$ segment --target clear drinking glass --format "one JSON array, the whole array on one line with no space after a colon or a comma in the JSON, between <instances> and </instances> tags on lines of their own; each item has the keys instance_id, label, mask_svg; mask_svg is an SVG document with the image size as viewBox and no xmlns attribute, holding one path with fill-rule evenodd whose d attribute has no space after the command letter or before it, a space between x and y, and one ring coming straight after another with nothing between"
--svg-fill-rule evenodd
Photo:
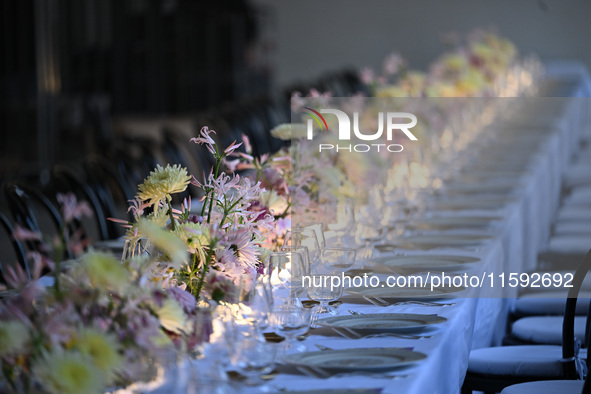
<instances>
[{"instance_id":1,"label":"clear drinking glass","mask_svg":"<svg viewBox=\"0 0 591 394\"><path fill-rule=\"evenodd\" d=\"M275 368L276 346L257 337L250 336L246 336L237 341L231 359L232 365L239 373L247 378L243 385L250 387L257 387L257 392L269 392L270 388L265 386L261 376L269 373Z\"/></svg>"},{"instance_id":2,"label":"clear drinking glass","mask_svg":"<svg viewBox=\"0 0 591 394\"><path fill-rule=\"evenodd\" d=\"M329 248L323 248L321 255L321 263L324 268L332 272L344 272L354 265L356 260L356 250L352 248L338 247L333 247Z\"/></svg>"},{"instance_id":3,"label":"clear drinking glass","mask_svg":"<svg viewBox=\"0 0 591 394\"><path fill-rule=\"evenodd\" d=\"M240 281L238 288L238 298L239 312L242 318L251 325L255 327L259 330L264 330L268 325L268 316L272 308L272 299L267 288L263 282L253 282L248 279Z\"/></svg>"},{"instance_id":4,"label":"clear drinking glass","mask_svg":"<svg viewBox=\"0 0 591 394\"><path fill-rule=\"evenodd\" d=\"M273 290L273 298L276 304L287 303L293 303L302 306L298 299L298 295L302 290L302 278L308 271L302 253L295 251L270 253L269 261L272 271L270 280Z\"/></svg>"},{"instance_id":5,"label":"clear drinking glass","mask_svg":"<svg viewBox=\"0 0 591 394\"><path fill-rule=\"evenodd\" d=\"M337 272L333 272L332 274L320 273L313 273L303 282L308 293L309 298L320 303L312 309L311 324L312 327L317 327L316 322L320 319L327 317L336 316L339 314L337 308L329 304L330 302L338 300L343 295L343 284Z\"/></svg>"},{"instance_id":6,"label":"clear drinking glass","mask_svg":"<svg viewBox=\"0 0 591 394\"><path fill-rule=\"evenodd\" d=\"M296 338L308 332L311 322L311 316L312 310L294 305L281 305L273 309L270 319L271 325L277 334L287 339L282 343L278 351L281 356L296 352L301 352L307 350L304 344L298 344Z\"/></svg>"}]
</instances>

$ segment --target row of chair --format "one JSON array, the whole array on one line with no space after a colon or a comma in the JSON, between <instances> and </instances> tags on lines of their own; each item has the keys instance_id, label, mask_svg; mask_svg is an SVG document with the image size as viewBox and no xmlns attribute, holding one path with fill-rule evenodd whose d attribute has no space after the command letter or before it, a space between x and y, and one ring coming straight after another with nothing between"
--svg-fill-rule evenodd
<instances>
[{"instance_id":1,"label":"row of chair","mask_svg":"<svg viewBox=\"0 0 591 394\"><path fill-rule=\"evenodd\" d=\"M503 394L531 393L591 393L591 382L580 380L587 374L589 361L587 350L591 340L591 277L585 277L591 266L591 227L589 223L591 207L591 149L587 147L581 150L563 178L563 198L553 224L553 229L547 248L540 254L537 273L557 273L563 275L568 272L574 273L573 287L568 290L524 289L513 305L509 322L508 332L501 346L473 350L470 355L470 361L462 392L466 393L477 390L489 393L502 391Z\"/></svg>"}]
</instances>

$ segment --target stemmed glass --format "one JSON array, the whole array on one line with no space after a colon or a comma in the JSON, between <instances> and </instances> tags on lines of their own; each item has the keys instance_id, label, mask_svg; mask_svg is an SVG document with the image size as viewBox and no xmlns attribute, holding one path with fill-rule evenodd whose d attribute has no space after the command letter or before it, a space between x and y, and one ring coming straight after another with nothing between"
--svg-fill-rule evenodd
<instances>
[{"instance_id":1,"label":"stemmed glass","mask_svg":"<svg viewBox=\"0 0 591 394\"><path fill-rule=\"evenodd\" d=\"M239 312L242 318L251 326L252 326L261 332L268 326L268 316L272 308L272 297L269 293L268 289L262 281L252 283L249 279L244 279L240 281L238 288L238 298Z\"/></svg>"},{"instance_id":2,"label":"stemmed glass","mask_svg":"<svg viewBox=\"0 0 591 394\"><path fill-rule=\"evenodd\" d=\"M296 352L306 351L306 347L302 344L298 344L296 338L301 335L304 335L309 329L311 321L311 310L307 308L301 307L294 305L280 305L272 310L270 321L272 326L277 334L286 338L279 351L282 356Z\"/></svg>"},{"instance_id":3,"label":"stemmed glass","mask_svg":"<svg viewBox=\"0 0 591 394\"><path fill-rule=\"evenodd\" d=\"M257 392L269 392L270 388L266 386L260 376L270 373L273 369L275 364L276 348L273 344L268 343L256 336L244 336L236 342L231 358L232 365L239 373L247 378L244 384L249 387L257 387Z\"/></svg>"},{"instance_id":4,"label":"stemmed glass","mask_svg":"<svg viewBox=\"0 0 591 394\"><path fill-rule=\"evenodd\" d=\"M359 249L360 253L357 254L357 261L362 266L359 268L365 268L369 263L373 255L373 247L383 239L383 234L380 228L375 225L366 223L358 223L357 226L355 235L356 243L364 246Z\"/></svg>"},{"instance_id":5,"label":"stemmed glass","mask_svg":"<svg viewBox=\"0 0 591 394\"><path fill-rule=\"evenodd\" d=\"M356 253L355 249L347 248L326 248L322 250L321 260L321 264L313 268L310 275L304 281L304 285L308 293L309 298L320 303L312 309L312 327L316 327L316 323L318 319L338 315L338 310L329 303L337 300L342 296L344 285L342 277L338 275L342 273L355 264Z\"/></svg>"},{"instance_id":6,"label":"stemmed glass","mask_svg":"<svg viewBox=\"0 0 591 394\"><path fill-rule=\"evenodd\" d=\"M326 240L324 234L322 223L317 223L304 226L299 224L291 229L291 234L288 240L291 246L305 246L308 250L309 257L311 265L315 264L319 261L322 248L326 247Z\"/></svg>"},{"instance_id":7,"label":"stemmed glass","mask_svg":"<svg viewBox=\"0 0 591 394\"><path fill-rule=\"evenodd\" d=\"M340 247L332 247L328 248L323 248L321 255L321 263L324 268L329 270L332 272L345 272L351 267L355 264L356 258L356 250L352 248Z\"/></svg>"},{"instance_id":8,"label":"stemmed glass","mask_svg":"<svg viewBox=\"0 0 591 394\"><path fill-rule=\"evenodd\" d=\"M270 282L273 288L273 296L274 300L283 300L283 303L294 303L301 306L296 294L302 289L302 277L308 272L304 260L302 253L297 251L271 253L269 257L269 262L272 271L271 273Z\"/></svg>"},{"instance_id":9,"label":"stemmed glass","mask_svg":"<svg viewBox=\"0 0 591 394\"><path fill-rule=\"evenodd\" d=\"M336 216L337 222L335 223L328 224L328 228L335 232L337 239L337 246L343 246L343 237L348 234L351 233L355 226L355 221L354 210L351 204L346 202L342 202L337 204L336 209Z\"/></svg>"}]
</instances>

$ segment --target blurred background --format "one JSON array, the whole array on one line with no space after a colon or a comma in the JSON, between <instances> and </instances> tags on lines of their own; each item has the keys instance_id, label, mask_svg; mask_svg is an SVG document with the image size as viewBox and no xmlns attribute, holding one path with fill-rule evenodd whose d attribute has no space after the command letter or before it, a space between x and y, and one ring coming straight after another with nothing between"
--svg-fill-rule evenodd
<instances>
[{"instance_id":1,"label":"blurred background","mask_svg":"<svg viewBox=\"0 0 591 394\"><path fill-rule=\"evenodd\" d=\"M22 177L46 182L55 163L82 163L95 154L106 158L114 165L124 166L122 156L149 163L171 161L173 148L182 151L184 142L206 124L217 130L219 139L231 141L244 132L256 142L256 154L274 150L282 143L269 135L269 129L280 122L289 121L288 99L292 91L314 87L340 94L352 94L363 87L357 83L358 69L364 66L379 67L385 56L395 50L403 54L412 68L423 69L446 48L440 39L449 32L463 34L477 27L492 27L515 43L521 53L536 53L542 60L575 59L591 65L589 46L591 1L529 0L518 1L430 0L397 1L315 0L227 0L216 2L189 0L1 0L0 55L0 174L2 181ZM196 169L208 165L201 159L191 164ZM135 169L140 179L143 170Z\"/></svg>"}]
</instances>

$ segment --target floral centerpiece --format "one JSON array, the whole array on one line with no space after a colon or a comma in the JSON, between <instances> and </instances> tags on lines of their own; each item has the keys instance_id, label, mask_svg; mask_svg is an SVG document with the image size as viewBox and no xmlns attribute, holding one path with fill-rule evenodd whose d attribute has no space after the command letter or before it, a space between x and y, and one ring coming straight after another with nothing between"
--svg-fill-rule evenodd
<instances>
[{"instance_id":1,"label":"floral centerpiece","mask_svg":"<svg viewBox=\"0 0 591 394\"><path fill-rule=\"evenodd\" d=\"M248 177L222 171L224 164L235 165L227 159L243 144L234 142L222 152L211 135L216 132L205 127L200 130L200 136L190 141L204 145L215 158L215 165L204 181L199 181L179 165L158 166L139 187L137 197L131 207L135 219L133 223L117 220L129 228L126 235L126 255L137 256L144 252L153 253L153 248L165 245L172 239L181 240L189 254L189 259L178 265L173 264L173 256L163 253L154 256L160 263L152 272L152 281L164 288L179 287L188 291L197 299L232 302L235 298L238 284L253 283L264 268L262 257L267 251L261 246L274 225L275 218L269 210L269 205L262 206L260 201L279 197L261 188L261 180L253 181ZM174 194L185 191L190 184L198 188L203 196L198 206L192 206L190 199L185 201L180 209L173 208L172 201ZM262 168L259 174L267 174L266 182L270 182L268 176L277 176ZM287 206L283 212L278 212L279 217L286 215Z\"/></svg>"},{"instance_id":2,"label":"floral centerpiece","mask_svg":"<svg viewBox=\"0 0 591 394\"><path fill-rule=\"evenodd\" d=\"M209 332L208 319L197 306L194 297L178 287L165 290L151 282L148 275L155 262L145 256L128 259L123 262L107 253L92 251L80 254L87 240L71 236L66 227L59 241L43 242L41 234L19 228L14 232L17 239L41 241L43 254L35 254L30 277L20 266L8 269L4 277L13 294L0 302L0 354L2 391L26 393L103 393L109 388L128 386L133 381L154 379L154 360L158 354L172 354L173 358L178 350L194 348L196 344L206 340ZM72 195L61 198L66 224L88 211L84 204L77 204ZM174 257L175 264L187 259L184 245L179 241L164 245L161 252ZM41 272L46 267L53 268L53 285L45 286L39 281ZM77 260L60 262L60 252L66 248L77 251ZM158 239L163 234L150 234ZM57 261L48 258L53 253Z\"/></svg>"}]
</instances>

